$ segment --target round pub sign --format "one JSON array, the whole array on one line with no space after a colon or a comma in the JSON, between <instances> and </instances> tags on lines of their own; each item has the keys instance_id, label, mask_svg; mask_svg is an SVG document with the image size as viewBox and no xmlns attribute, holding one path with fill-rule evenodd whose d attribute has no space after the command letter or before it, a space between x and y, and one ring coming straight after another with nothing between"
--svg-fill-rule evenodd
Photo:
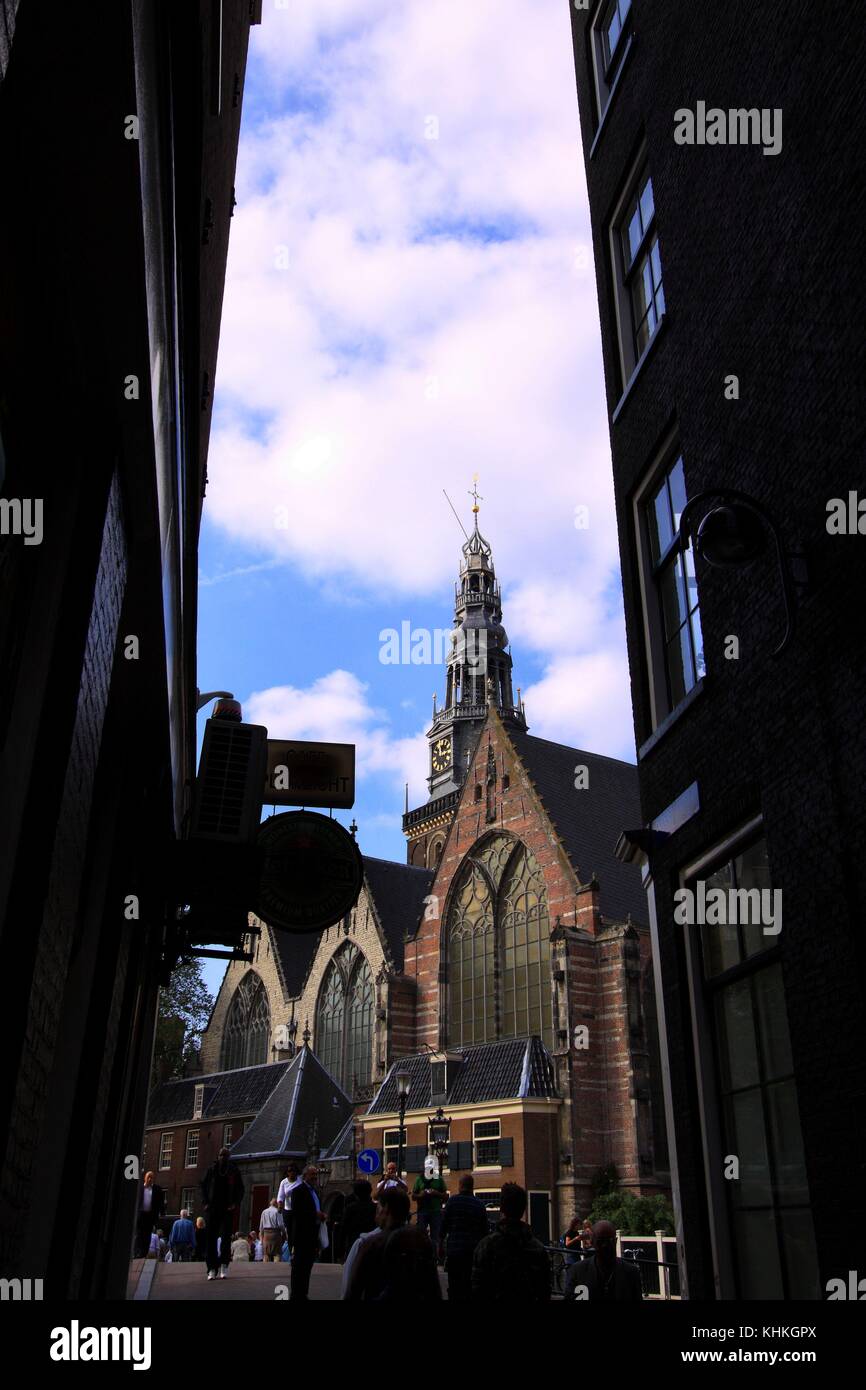
<instances>
[{"instance_id":1,"label":"round pub sign","mask_svg":"<svg viewBox=\"0 0 866 1390\"><path fill-rule=\"evenodd\" d=\"M257 915L274 927L297 932L319 931L338 922L355 904L359 896L363 878L362 856L354 839L340 823L322 814L300 810L276 815L263 822L258 830L257 843L261 858L258 898L254 909Z\"/></svg>"}]
</instances>

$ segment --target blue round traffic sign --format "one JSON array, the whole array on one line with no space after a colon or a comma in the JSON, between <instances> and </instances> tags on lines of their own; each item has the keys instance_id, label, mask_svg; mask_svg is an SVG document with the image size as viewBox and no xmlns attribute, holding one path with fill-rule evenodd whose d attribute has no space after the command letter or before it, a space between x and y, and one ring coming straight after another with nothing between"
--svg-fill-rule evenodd
<instances>
[{"instance_id":1,"label":"blue round traffic sign","mask_svg":"<svg viewBox=\"0 0 866 1390\"><path fill-rule=\"evenodd\" d=\"M358 1155L357 1162L359 1170L367 1174L373 1174L377 1172L380 1166L380 1161L378 1151L371 1149L365 1149Z\"/></svg>"}]
</instances>

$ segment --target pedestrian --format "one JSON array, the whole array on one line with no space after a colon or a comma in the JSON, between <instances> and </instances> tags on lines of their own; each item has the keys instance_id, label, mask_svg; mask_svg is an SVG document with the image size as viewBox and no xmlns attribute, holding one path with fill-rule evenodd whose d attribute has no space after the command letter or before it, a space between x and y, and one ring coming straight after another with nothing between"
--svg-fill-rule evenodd
<instances>
[{"instance_id":1,"label":"pedestrian","mask_svg":"<svg viewBox=\"0 0 866 1390\"><path fill-rule=\"evenodd\" d=\"M258 1230L254 1229L250 1231L248 1238L249 1250L249 1257L251 1261L257 1261L261 1262L263 1259L263 1245Z\"/></svg>"},{"instance_id":2,"label":"pedestrian","mask_svg":"<svg viewBox=\"0 0 866 1390\"><path fill-rule=\"evenodd\" d=\"M375 1195L377 1202L383 1192L392 1188L397 1188L408 1194L408 1186L398 1174L396 1163L392 1161L387 1164L384 1177L377 1186Z\"/></svg>"},{"instance_id":3,"label":"pedestrian","mask_svg":"<svg viewBox=\"0 0 866 1390\"><path fill-rule=\"evenodd\" d=\"M377 1217L378 1231L363 1235L355 1242L346 1265L343 1298L347 1301L441 1301L441 1292L433 1248L425 1231L409 1225L410 1205L408 1194L395 1185L383 1192L379 1201Z\"/></svg>"},{"instance_id":4,"label":"pedestrian","mask_svg":"<svg viewBox=\"0 0 866 1390\"><path fill-rule=\"evenodd\" d=\"M220 1150L217 1161L209 1167L201 1184L204 1211L207 1215L208 1238L206 1251L207 1275L208 1280L226 1277L231 1259L231 1235L235 1225L244 1191L244 1185L238 1166L229 1159L229 1149L224 1145Z\"/></svg>"},{"instance_id":5,"label":"pedestrian","mask_svg":"<svg viewBox=\"0 0 866 1390\"><path fill-rule=\"evenodd\" d=\"M612 1223L600 1220L592 1229L594 1254L572 1267L567 1276L565 1294L565 1300L604 1302L642 1302L642 1288L640 1272L636 1265L616 1256L616 1230Z\"/></svg>"},{"instance_id":6,"label":"pedestrian","mask_svg":"<svg viewBox=\"0 0 866 1390\"><path fill-rule=\"evenodd\" d=\"M353 1195L346 1201L342 1223L342 1238L341 1251L343 1259L347 1258L352 1247L360 1235L374 1231L376 1227L376 1208L372 1198L372 1188L369 1182L362 1180L353 1183Z\"/></svg>"},{"instance_id":7,"label":"pedestrian","mask_svg":"<svg viewBox=\"0 0 866 1390\"><path fill-rule=\"evenodd\" d=\"M199 1216L196 1220L195 1227L195 1257L196 1262L205 1261L206 1257L207 1241L207 1232L206 1223L203 1217Z\"/></svg>"},{"instance_id":8,"label":"pedestrian","mask_svg":"<svg viewBox=\"0 0 866 1390\"><path fill-rule=\"evenodd\" d=\"M260 1217L260 1229L263 1248L263 1258L265 1262L279 1261L281 1248L285 1237L285 1232L282 1213L278 1206L278 1198L272 1197L269 1206L265 1208Z\"/></svg>"},{"instance_id":9,"label":"pedestrian","mask_svg":"<svg viewBox=\"0 0 866 1390\"><path fill-rule=\"evenodd\" d=\"M518 1300L522 1303L549 1301L551 1281L548 1255L543 1245L533 1234L523 1218L527 1207L527 1192L516 1183L506 1183L501 1187L500 1206L501 1218L495 1229L479 1243L474 1254L472 1272L472 1298L482 1301L505 1301Z\"/></svg>"},{"instance_id":10,"label":"pedestrian","mask_svg":"<svg viewBox=\"0 0 866 1390\"><path fill-rule=\"evenodd\" d=\"M434 1155L428 1154L424 1161L424 1173L417 1176L413 1189L413 1198L417 1205L417 1224L419 1228L426 1231L434 1247L438 1251L439 1237L443 1206L448 1201L448 1193L446 1185L440 1175L438 1161Z\"/></svg>"},{"instance_id":11,"label":"pedestrian","mask_svg":"<svg viewBox=\"0 0 866 1390\"><path fill-rule=\"evenodd\" d=\"M301 1182L298 1165L290 1161L285 1170L285 1175L280 1184L277 1195L279 1208L282 1212L285 1229L290 1252L292 1247L291 1212L291 1201L293 1192Z\"/></svg>"},{"instance_id":12,"label":"pedestrian","mask_svg":"<svg viewBox=\"0 0 866 1390\"><path fill-rule=\"evenodd\" d=\"M231 1249L232 1257L233 1261L249 1262L250 1258L250 1247L247 1238L237 1232L232 1236Z\"/></svg>"},{"instance_id":13,"label":"pedestrian","mask_svg":"<svg viewBox=\"0 0 866 1390\"><path fill-rule=\"evenodd\" d=\"M593 1245L593 1228L591 1222L588 1217L584 1219L581 1231L581 1248L584 1255L592 1251Z\"/></svg>"},{"instance_id":14,"label":"pedestrian","mask_svg":"<svg viewBox=\"0 0 866 1390\"><path fill-rule=\"evenodd\" d=\"M472 1264L476 1246L490 1233L486 1208L474 1194L474 1180L471 1173L460 1176L457 1194L449 1198L443 1214L440 1235L440 1259L444 1254L448 1285L448 1301L467 1301L471 1298Z\"/></svg>"},{"instance_id":15,"label":"pedestrian","mask_svg":"<svg viewBox=\"0 0 866 1390\"><path fill-rule=\"evenodd\" d=\"M148 1171L145 1175L139 1194L135 1248L135 1257L147 1256L150 1249L150 1240L154 1227L162 1216L165 1200L164 1189L154 1182L154 1172Z\"/></svg>"},{"instance_id":16,"label":"pedestrian","mask_svg":"<svg viewBox=\"0 0 866 1390\"><path fill-rule=\"evenodd\" d=\"M292 1208L291 1212L292 1232L291 1300L306 1301L309 1296L309 1286L313 1265L320 1248L320 1228L325 1219L316 1188L319 1170L312 1165L304 1169L301 1181L291 1194Z\"/></svg>"},{"instance_id":17,"label":"pedestrian","mask_svg":"<svg viewBox=\"0 0 866 1390\"><path fill-rule=\"evenodd\" d=\"M567 1229L560 1239L560 1245L566 1250L565 1263L567 1269L580 1260L583 1246L583 1229L579 1216L575 1215L572 1219Z\"/></svg>"},{"instance_id":18,"label":"pedestrian","mask_svg":"<svg viewBox=\"0 0 866 1390\"><path fill-rule=\"evenodd\" d=\"M171 1252L173 1262L187 1262L193 1259L195 1248L195 1229L189 1215L188 1209L182 1208L179 1217L172 1225L169 1240L169 1248Z\"/></svg>"}]
</instances>

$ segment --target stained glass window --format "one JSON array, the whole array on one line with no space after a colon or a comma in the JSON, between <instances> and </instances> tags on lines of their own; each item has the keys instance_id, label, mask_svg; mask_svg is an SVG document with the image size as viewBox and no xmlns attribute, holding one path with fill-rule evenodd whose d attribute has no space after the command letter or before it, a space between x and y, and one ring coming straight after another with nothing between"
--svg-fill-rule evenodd
<instances>
[{"instance_id":1,"label":"stained glass window","mask_svg":"<svg viewBox=\"0 0 866 1390\"><path fill-rule=\"evenodd\" d=\"M253 971L248 971L242 978L235 992L229 1010L223 1036L221 1066L224 1071L262 1064L268 1061L270 1042L270 1012L267 992L261 978Z\"/></svg>"},{"instance_id":2,"label":"stained glass window","mask_svg":"<svg viewBox=\"0 0 866 1390\"><path fill-rule=\"evenodd\" d=\"M541 871L533 855L522 843L502 834L488 837L467 857L457 881L448 917L448 1035L451 1045L470 1045L504 1037L538 1035L551 1047L553 1043L549 926L546 895Z\"/></svg>"},{"instance_id":3,"label":"stained glass window","mask_svg":"<svg viewBox=\"0 0 866 1390\"><path fill-rule=\"evenodd\" d=\"M315 1041L316 1053L323 1065L349 1095L370 1082L372 1071L374 984L368 961L353 943L346 943L333 957L323 980L317 1013Z\"/></svg>"}]
</instances>

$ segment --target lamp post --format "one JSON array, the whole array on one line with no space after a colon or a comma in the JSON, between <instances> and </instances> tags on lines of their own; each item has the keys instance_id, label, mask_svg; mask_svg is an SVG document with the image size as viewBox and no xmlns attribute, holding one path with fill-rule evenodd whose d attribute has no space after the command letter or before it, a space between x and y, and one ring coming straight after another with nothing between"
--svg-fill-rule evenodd
<instances>
[{"instance_id":1,"label":"lamp post","mask_svg":"<svg viewBox=\"0 0 866 1390\"><path fill-rule=\"evenodd\" d=\"M411 1074L406 1070L400 1070L396 1074L399 1102L399 1114L400 1118L398 1152L398 1176L402 1177L404 1142L404 1122L411 1082Z\"/></svg>"},{"instance_id":2,"label":"lamp post","mask_svg":"<svg viewBox=\"0 0 866 1390\"><path fill-rule=\"evenodd\" d=\"M440 1177L447 1160L451 1122L451 1118L445 1115L440 1105L433 1117L428 1117L428 1123L432 1145L439 1167Z\"/></svg>"}]
</instances>

